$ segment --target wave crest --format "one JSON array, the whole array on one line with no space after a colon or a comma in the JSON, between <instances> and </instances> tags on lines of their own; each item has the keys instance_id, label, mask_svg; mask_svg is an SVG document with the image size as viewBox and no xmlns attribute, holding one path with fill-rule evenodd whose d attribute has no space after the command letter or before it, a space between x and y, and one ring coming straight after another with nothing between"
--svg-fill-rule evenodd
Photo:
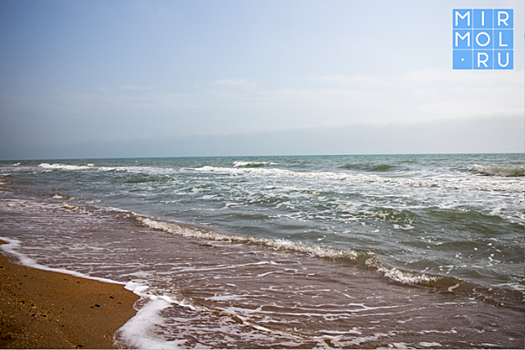
<instances>
[{"instance_id":1,"label":"wave crest","mask_svg":"<svg viewBox=\"0 0 525 350\"><path fill-rule=\"evenodd\" d=\"M487 176L493 176L514 177L521 177L525 176L525 166L504 166L480 165L476 164L469 169L469 170L475 173Z\"/></svg>"},{"instance_id":2,"label":"wave crest","mask_svg":"<svg viewBox=\"0 0 525 350\"><path fill-rule=\"evenodd\" d=\"M40 166L39 167L49 170L77 170L92 169L93 165L94 164L78 165L72 165L55 163L53 164L46 163L42 163L38 165Z\"/></svg>"},{"instance_id":3,"label":"wave crest","mask_svg":"<svg viewBox=\"0 0 525 350\"><path fill-rule=\"evenodd\" d=\"M193 226L188 224L160 221L137 215L132 214L127 216L145 226L168 233L180 235L187 237L202 239L213 241L224 241L236 244L253 244L276 250L285 251L289 251L306 254L320 258L326 258L334 260L341 260L351 262L357 265L362 265L375 270L387 278L398 283L431 287L440 289L448 288L458 282L456 279L444 279L443 277L408 271L404 271L393 267L388 267L376 258L372 252L358 252L351 250L343 250L298 242L294 242L286 239L270 239L227 234L211 231L204 228Z\"/></svg>"},{"instance_id":4,"label":"wave crest","mask_svg":"<svg viewBox=\"0 0 525 350\"><path fill-rule=\"evenodd\" d=\"M335 249L281 239L274 240L270 239L255 237L242 236L227 234L211 231L198 227L186 224L161 221L155 220L140 216L133 215L132 217L139 223L149 227L169 233L181 235L187 237L217 241L223 241L241 244L253 244L262 246L277 250L292 251L309 254L313 256L324 258L337 259L356 260L359 255L353 251Z\"/></svg>"},{"instance_id":5,"label":"wave crest","mask_svg":"<svg viewBox=\"0 0 525 350\"><path fill-rule=\"evenodd\" d=\"M376 164L346 164L346 165L339 167L348 170L360 170L372 172L385 172L400 168L398 166L383 164L378 165Z\"/></svg>"},{"instance_id":6,"label":"wave crest","mask_svg":"<svg viewBox=\"0 0 525 350\"><path fill-rule=\"evenodd\" d=\"M233 163L234 167L243 167L254 168L263 167L271 165L277 165L277 163L269 162L249 161L250 162L242 161L236 161Z\"/></svg>"}]
</instances>

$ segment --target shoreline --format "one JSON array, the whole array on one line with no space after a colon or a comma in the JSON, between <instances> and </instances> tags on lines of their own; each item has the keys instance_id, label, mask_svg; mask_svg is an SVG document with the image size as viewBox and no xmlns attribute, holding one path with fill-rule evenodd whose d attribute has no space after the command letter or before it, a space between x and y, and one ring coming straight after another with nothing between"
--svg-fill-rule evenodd
<instances>
[{"instance_id":1,"label":"shoreline","mask_svg":"<svg viewBox=\"0 0 525 350\"><path fill-rule=\"evenodd\" d=\"M50 271L41 270L11 263L2 252L0 256L0 348L115 348L113 336L136 312L132 305L140 298L119 284L107 283ZM0 244L6 243L0 240Z\"/></svg>"}]
</instances>

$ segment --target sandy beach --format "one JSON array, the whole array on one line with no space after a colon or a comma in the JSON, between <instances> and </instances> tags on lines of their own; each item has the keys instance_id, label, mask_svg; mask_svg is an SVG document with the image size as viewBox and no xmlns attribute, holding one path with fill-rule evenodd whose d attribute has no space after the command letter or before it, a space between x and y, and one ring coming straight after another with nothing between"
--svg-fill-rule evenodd
<instances>
[{"instance_id":1,"label":"sandy beach","mask_svg":"<svg viewBox=\"0 0 525 350\"><path fill-rule=\"evenodd\" d=\"M20 266L9 262L6 257L0 254L0 348L114 348L113 335L126 321L136 314L133 305L139 297L124 289L122 285L105 283L93 280L84 279L68 275Z\"/></svg>"}]
</instances>

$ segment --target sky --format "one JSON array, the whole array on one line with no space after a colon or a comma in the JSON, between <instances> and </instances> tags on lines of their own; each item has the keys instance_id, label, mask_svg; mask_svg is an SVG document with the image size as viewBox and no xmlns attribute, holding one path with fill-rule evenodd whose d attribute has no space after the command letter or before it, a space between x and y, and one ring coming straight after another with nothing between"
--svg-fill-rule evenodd
<instances>
[{"instance_id":1,"label":"sky","mask_svg":"<svg viewBox=\"0 0 525 350\"><path fill-rule=\"evenodd\" d=\"M354 154L480 153L525 152L524 1L400 0L343 1L243 0L143 1L1 0L0 5L0 160L86 158ZM514 9L514 70L452 70L452 10L464 8Z\"/></svg>"}]
</instances>

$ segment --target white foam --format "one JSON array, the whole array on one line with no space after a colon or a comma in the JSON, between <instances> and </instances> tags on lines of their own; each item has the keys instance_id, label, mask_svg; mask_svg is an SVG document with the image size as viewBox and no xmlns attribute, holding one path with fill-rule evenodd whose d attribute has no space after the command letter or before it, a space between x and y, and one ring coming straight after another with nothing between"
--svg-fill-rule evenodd
<instances>
[{"instance_id":1,"label":"white foam","mask_svg":"<svg viewBox=\"0 0 525 350\"><path fill-rule=\"evenodd\" d=\"M418 343L420 346L428 348L438 347L442 347L444 346L439 343L435 342L422 342Z\"/></svg>"},{"instance_id":2,"label":"white foam","mask_svg":"<svg viewBox=\"0 0 525 350\"><path fill-rule=\"evenodd\" d=\"M376 268L378 272L382 273L385 277L397 282L405 284L418 284L438 281L440 278L436 276L431 276L424 274L420 274L414 273L407 271L402 271L392 267L387 267L382 264L377 260L372 257L365 261L365 265Z\"/></svg>"},{"instance_id":3,"label":"white foam","mask_svg":"<svg viewBox=\"0 0 525 350\"><path fill-rule=\"evenodd\" d=\"M225 241L235 243L262 245L277 250L286 250L295 251L300 253L304 253L323 258L355 260L359 256L356 252L348 250L340 250L308 244L281 239L274 240L270 239L254 237L232 235L209 231L189 226L184 226L174 223L155 220L139 216L135 219L141 223L152 228L164 231L170 233L195 238L217 241Z\"/></svg>"},{"instance_id":4,"label":"white foam","mask_svg":"<svg viewBox=\"0 0 525 350\"><path fill-rule=\"evenodd\" d=\"M187 168L183 171L192 171L218 173L237 175L245 174L250 175L270 176L293 177L316 179L320 179L330 181L342 181L368 183L378 183L416 187L442 188L456 190L499 191L515 192L520 193L525 192L522 181L518 180L506 182L482 181L479 179L476 181L466 181L466 178L445 177L436 175L432 176L418 177L391 177L372 174L359 174L344 172L316 171L296 171L274 168L261 168L239 167L230 168L224 167L205 166L197 168Z\"/></svg>"},{"instance_id":5,"label":"white foam","mask_svg":"<svg viewBox=\"0 0 525 350\"><path fill-rule=\"evenodd\" d=\"M39 164L39 167L50 170L56 169L67 170L80 170L89 169L93 166L92 164L88 165L80 165L82 166L77 165L59 164L58 163L52 164L46 163L43 163Z\"/></svg>"},{"instance_id":6,"label":"white foam","mask_svg":"<svg viewBox=\"0 0 525 350\"><path fill-rule=\"evenodd\" d=\"M159 298L155 300L150 300L138 311L136 315L125 323L115 334L116 343L119 347L145 349L177 349L186 342L184 340L172 341L168 341L164 339L159 339L160 336L157 332L158 328L165 323L159 313L171 305L171 304L165 300ZM143 294L140 292L137 294Z\"/></svg>"},{"instance_id":7,"label":"white foam","mask_svg":"<svg viewBox=\"0 0 525 350\"><path fill-rule=\"evenodd\" d=\"M492 287L497 288L509 288L509 289L521 292L525 292L525 287L522 282L523 281L516 281L518 282L513 282L496 284L492 285Z\"/></svg>"},{"instance_id":8,"label":"white foam","mask_svg":"<svg viewBox=\"0 0 525 350\"><path fill-rule=\"evenodd\" d=\"M133 173L141 173L153 175L171 174L179 172L206 172L236 175L244 174L249 175L295 177L327 180L328 181L341 181L371 183L378 183L416 187L446 188L455 190L502 191L520 193L525 192L522 182L518 180L505 182L492 181L488 179L479 179L447 177L439 175L433 175L421 177L391 177L373 174L360 174L345 172L315 171L296 171L274 168L266 168L265 165L278 165L277 163L263 162L235 161L232 168L226 167L205 166L197 168L179 168L181 169L142 166L132 167L97 167L93 164L77 165L42 163L38 166L48 171L56 169L65 170L77 170L96 169L100 171L123 171ZM474 165L471 170L484 174L504 176L523 176L524 166L486 166Z\"/></svg>"},{"instance_id":9,"label":"white foam","mask_svg":"<svg viewBox=\"0 0 525 350\"><path fill-rule=\"evenodd\" d=\"M319 341L319 343L326 347L325 339L327 340L337 348L344 348L355 347L365 343L374 342L382 338L388 339L396 333L392 332L388 334L382 333L375 333L374 335L359 337L355 337L351 340L343 340L341 335L335 336L325 335L312 338ZM392 343L394 344L389 344L388 348L407 348L406 343Z\"/></svg>"},{"instance_id":10,"label":"white foam","mask_svg":"<svg viewBox=\"0 0 525 350\"><path fill-rule=\"evenodd\" d=\"M46 163L42 163L38 165L47 171L56 170L54 169L63 170L73 171L84 170L96 170L105 172L112 171L119 171L133 173L140 173L152 175L172 174L176 171L171 168L150 167L146 166L118 166L114 167L102 166L95 166L95 164L89 163L85 165L73 165L56 163L52 164Z\"/></svg>"},{"instance_id":11,"label":"white foam","mask_svg":"<svg viewBox=\"0 0 525 350\"><path fill-rule=\"evenodd\" d=\"M395 342L391 344L388 345L396 349L415 349L411 347L405 342Z\"/></svg>"},{"instance_id":12,"label":"white foam","mask_svg":"<svg viewBox=\"0 0 525 350\"><path fill-rule=\"evenodd\" d=\"M171 341L164 338L159 330L163 329L166 324L161 315L163 310L174 305L185 308L189 308L193 311L202 311L208 309L201 307L196 307L184 298L177 299L166 295L157 295L147 292L151 289L147 286L136 282L129 281L125 286L125 289L133 292L141 298L139 302L142 305L135 316L129 320L115 333L116 345L125 348L154 349L177 349L184 345L186 339Z\"/></svg>"},{"instance_id":13,"label":"white foam","mask_svg":"<svg viewBox=\"0 0 525 350\"><path fill-rule=\"evenodd\" d=\"M451 292L453 292L453 290L460 286L458 282L457 284L456 284L453 286L448 287L448 291Z\"/></svg>"},{"instance_id":14,"label":"white foam","mask_svg":"<svg viewBox=\"0 0 525 350\"><path fill-rule=\"evenodd\" d=\"M277 165L277 163L269 162L250 161L236 161L232 164L234 164L234 167L241 167L260 166L273 165Z\"/></svg>"},{"instance_id":15,"label":"white foam","mask_svg":"<svg viewBox=\"0 0 525 350\"><path fill-rule=\"evenodd\" d=\"M378 271L383 273L385 277L393 280L399 282L406 284L419 284L423 282L429 282L436 281L440 278L432 276L429 276L425 274L417 275L411 274L413 273L405 272L401 271L395 268L389 268L383 267L378 269Z\"/></svg>"},{"instance_id":16,"label":"white foam","mask_svg":"<svg viewBox=\"0 0 525 350\"><path fill-rule=\"evenodd\" d=\"M213 301L223 301L242 300L247 298L245 297L250 297L250 295L249 294L241 295L219 295L215 294L215 296L207 298L206 299L206 300Z\"/></svg>"},{"instance_id":17,"label":"white foam","mask_svg":"<svg viewBox=\"0 0 525 350\"><path fill-rule=\"evenodd\" d=\"M0 245L0 249L9 254L16 257L20 265L42 270L55 272L69 275L81 278L95 280L107 283L118 284L124 285L124 283L109 279L103 278L94 277L87 275L78 272L60 268L53 268L42 265L38 263L33 259L17 251L20 247L21 242L15 239L4 237L0 237L0 239L9 243Z\"/></svg>"}]
</instances>

